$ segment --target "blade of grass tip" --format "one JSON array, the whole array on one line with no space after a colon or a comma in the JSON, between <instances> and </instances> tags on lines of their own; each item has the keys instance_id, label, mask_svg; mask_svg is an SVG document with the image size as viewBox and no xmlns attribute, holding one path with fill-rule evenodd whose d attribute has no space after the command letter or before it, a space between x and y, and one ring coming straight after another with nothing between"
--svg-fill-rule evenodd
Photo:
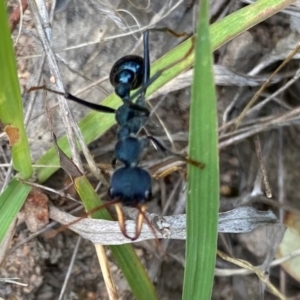
<instances>
[{"instance_id":1,"label":"blade of grass tip","mask_svg":"<svg viewBox=\"0 0 300 300\"><path fill-rule=\"evenodd\" d=\"M209 1L201 0L199 6L199 14L196 41L195 63L190 114L189 156L204 163L205 167L201 170L192 166L188 166L188 185L187 220L186 260L184 278L183 299L211 299L212 288L213 284L216 255L218 223L219 197L219 172L216 99L212 64L213 66L212 54L210 42L209 19Z\"/></svg>"},{"instance_id":2,"label":"blade of grass tip","mask_svg":"<svg viewBox=\"0 0 300 300\"><path fill-rule=\"evenodd\" d=\"M32 167L28 142L23 121L24 118L23 113L22 101L19 84L13 47L8 24L8 18L6 12L5 0L0 2L0 34L1 38L0 47L0 63L1 67L0 78L0 120L8 137L12 152L13 164L14 169L18 171L23 179L28 179L32 173Z\"/></svg>"},{"instance_id":3,"label":"blade of grass tip","mask_svg":"<svg viewBox=\"0 0 300 300\"><path fill-rule=\"evenodd\" d=\"M32 187L21 182L14 178L8 185L0 197L0 218L1 222L0 231L0 244L1 244L11 223L15 220L17 214L24 203Z\"/></svg>"}]
</instances>

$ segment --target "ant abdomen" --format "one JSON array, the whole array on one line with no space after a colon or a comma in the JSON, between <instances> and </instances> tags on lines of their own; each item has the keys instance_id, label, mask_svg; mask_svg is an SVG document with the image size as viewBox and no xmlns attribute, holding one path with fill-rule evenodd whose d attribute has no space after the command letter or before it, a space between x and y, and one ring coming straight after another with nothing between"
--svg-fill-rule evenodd
<instances>
[{"instance_id":1,"label":"ant abdomen","mask_svg":"<svg viewBox=\"0 0 300 300\"><path fill-rule=\"evenodd\" d=\"M118 96L123 99L129 97L130 91L136 89L142 85L144 73L144 60L142 57L135 55L128 55L119 59L113 66L110 73L110 80L111 84L115 87L115 91Z\"/></svg>"}]
</instances>

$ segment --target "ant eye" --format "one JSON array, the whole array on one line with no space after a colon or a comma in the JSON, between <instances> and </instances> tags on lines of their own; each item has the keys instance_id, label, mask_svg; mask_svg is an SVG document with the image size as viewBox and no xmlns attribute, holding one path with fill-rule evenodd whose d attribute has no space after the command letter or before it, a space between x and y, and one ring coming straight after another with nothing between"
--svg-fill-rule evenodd
<instances>
[{"instance_id":1,"label":"ant eye","mask_svg":"<svg viewBox=\"0 0 300 300\"><path fill-rule=\"evenodd\" d=\"M147 190L145 193L145 199L146 201L150 201L152 197L152 193L151 190Z\"/></svg>"}]
</instances>

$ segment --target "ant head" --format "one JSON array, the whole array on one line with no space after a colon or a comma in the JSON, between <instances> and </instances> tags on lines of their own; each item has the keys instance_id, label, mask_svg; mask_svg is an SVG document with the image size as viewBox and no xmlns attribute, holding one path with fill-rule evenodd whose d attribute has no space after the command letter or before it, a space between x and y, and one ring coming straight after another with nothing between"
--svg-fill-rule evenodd
<instances>
[{"instance_id":1,"label":"ant head","mask_svg":"<svg viewBox=\"0 0 300 300\"><path fill-rule=\"evenodd\" d=\"M136 205L140 205L150 200L151 196L152 180L150 174L145 170L141 168L137 167L126 166L117 169L113 174L111 180L111 186L109 189L109 195L112 200L120 199L123 205L134 207Z\"/></svg>"},{"instance_id":2,"label":"ant head","mask_svg":"<svg viewBox=\"0 0 300 300\"><path fill-rule=\"evenodd\" d=\"M115 87L116 94L123 99L125 97L129 97L130 91L136 89L141 86L143 79L144 70L143 69L143 63L144 61L142 57L134 55L128 55L123 57L116 62L113 66L110 73L110 80L111 84Z\"/></svg>"}]
</instances>

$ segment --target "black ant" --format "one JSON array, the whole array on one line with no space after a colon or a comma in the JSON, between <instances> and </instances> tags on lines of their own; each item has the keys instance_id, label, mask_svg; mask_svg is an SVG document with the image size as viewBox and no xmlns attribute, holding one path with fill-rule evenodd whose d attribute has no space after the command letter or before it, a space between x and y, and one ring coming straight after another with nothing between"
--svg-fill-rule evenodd
<instances>
[{"instance_id":1,"label":"black ant","mask_svg":"<svg viewBox=\"0 0 300 300\"><path fill-rule=\"evenodd\" d=\"M146 203L151 200L152 179L149 172L138 166L142 152L148 145L150 140L162 151L179 157L185 161L203 169L203 164L182 156L167 149L155 138L148 135L139 139L136 135L144 126L149 118L150 112L145 106L145 96L147 88L165 70L171 67L171 65L160 71L151 78L150 77L149 38L149 29L143 35L144 52L143 57L135 55L128 55L121 58L113 65L110 74L110 82L115 87L115 92L121 99L124 103L117 109L115 109L105 106L88 102L68 93L64 93L52 90L44 86L31 88L31 90L43 89L63 96L68 99L94 110L106 113L114 113L119 127L117 134L117 142L115 146L115 156L112 162L114 168L118 160L124 165L115 170L111 178L109 192L112 203L116 205L120 228L124 236L132 240L136 240L139 236L142 228L143 219L151 226L150 222L145 215ZM127 235L124 218L120 205L121 203L126 206L135 207L139 211L136 223L136 232L134 238ZM157 31L167 31L176 36L181 36L186 34L179 35L171 30L165 28L160 29L150 29ZM130 91L140 88L133 96L130 96ZM136 103L131 102L136 96L138 97Z\"/></svg>"}]
</instances>

